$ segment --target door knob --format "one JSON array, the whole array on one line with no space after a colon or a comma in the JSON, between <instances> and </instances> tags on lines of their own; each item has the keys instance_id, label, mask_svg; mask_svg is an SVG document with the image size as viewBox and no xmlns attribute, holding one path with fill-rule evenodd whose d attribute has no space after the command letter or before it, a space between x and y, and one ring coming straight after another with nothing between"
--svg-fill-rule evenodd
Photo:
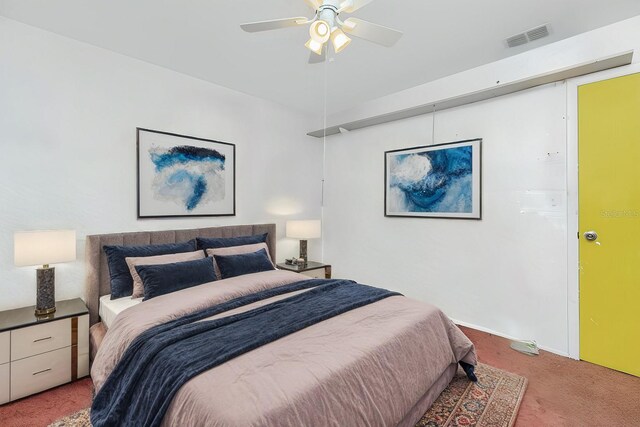
<instances>
[{"instance_id":1,"label":"door knob","mask_svg":"<svg viewBox=\"0 0 640 427\"><path fill-rule=\"evenodd\" d=\"M584 233L584 235L585 239L589 241L594 241L598 238L598 234L594 231L588 231Z\"/></svg>"}]
</instances>

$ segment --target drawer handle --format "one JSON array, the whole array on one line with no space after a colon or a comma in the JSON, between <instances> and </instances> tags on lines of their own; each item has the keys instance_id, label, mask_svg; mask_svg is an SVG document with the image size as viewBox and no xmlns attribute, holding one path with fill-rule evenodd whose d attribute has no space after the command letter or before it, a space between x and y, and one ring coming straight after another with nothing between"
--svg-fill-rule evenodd
<instances>
[{"instance_id":1,"label":"drawer handle","mask_svg":"<svg viewBox=\"0 0 640 427\"><path fill-rule=\"evenodd\" d=\"M53 369L49 368L41 371L36 372L32 374L33 376L47 372L52 370Z\"/></svg>"},{"instance_id":2,"label":"drawer handle","mask_svg":"<svg viewBox=\"0 0 640 427\"><path fill-rule=\"evenodd\" d=\"M52 339L52 338L50 335L49 337L43 338L38 339L33 341L34 343L47 340Z\"/></svg>"}]
</instances>

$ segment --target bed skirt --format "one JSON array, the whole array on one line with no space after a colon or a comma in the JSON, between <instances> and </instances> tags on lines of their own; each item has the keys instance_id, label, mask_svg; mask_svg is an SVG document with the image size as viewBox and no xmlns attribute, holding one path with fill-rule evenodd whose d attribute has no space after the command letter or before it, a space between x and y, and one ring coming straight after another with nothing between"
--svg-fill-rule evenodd
<instances>
[{"instance_id":1,"label":"bed skirt","mask_svg":"<svg viewBox=\"0 0 640 427\"><path fill-rule=\"evenodd\" d=\"M457 373L458 367L458 363L449 366L418 401L398 425L398 427L413 427L425 414L444 390L451 382Z\"/></svg>"}]
</instances>

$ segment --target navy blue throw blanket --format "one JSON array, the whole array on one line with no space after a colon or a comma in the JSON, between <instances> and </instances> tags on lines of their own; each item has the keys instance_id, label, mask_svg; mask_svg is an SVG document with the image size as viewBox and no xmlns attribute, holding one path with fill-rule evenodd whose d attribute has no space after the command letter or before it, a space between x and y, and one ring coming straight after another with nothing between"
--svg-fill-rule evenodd
<instances>
[{"instance_id":1,"label":"navy blue throw blanket","mask_svg":"<svg viewBox=\"0 0 640 427\"><path fill-rule=\"evenodd\" d=\"M342 280L311 279L241 297L185 316L149 329L134 339L94 399L91 410L91 421L94 427L113 426L159 426L175 394L190 379L231 359L290 334L353 309L399 294L394 292ZM278 295L309 288L306 292L241 313L214 320L196 322L202 319Z\"/></svg>"}]
</instances>

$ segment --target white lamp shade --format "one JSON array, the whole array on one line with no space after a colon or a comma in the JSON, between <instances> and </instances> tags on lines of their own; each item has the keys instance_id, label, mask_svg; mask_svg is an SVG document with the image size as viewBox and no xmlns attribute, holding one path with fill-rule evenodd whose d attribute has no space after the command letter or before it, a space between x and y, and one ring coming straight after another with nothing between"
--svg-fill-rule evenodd
<instances>
[{"instance_id":1,"label":"white lamp shade","mask_svg":"<svg viewBox=\"0 0 640 427\"><path fill-rule=\"evenodd\" d=\"M323 44L329 40L331 31L330 26L328 23L322 20L314 21L310 26L309 30L311 39L318 43Z\"/></svg>"},{"instance_id":2,"label":"white lamp shade","mask_svg":"<svg viewBox=\"0 0 640 427\"><path fill-rule=\"evenodd\" d=\"M350 44L351 40L343 31L339 29L335 29L331 35L331 40L333 44L335 52L339 53L343 50Z\"/></svg>"},{"instance_id":3,"label":"white lamp shade","mask_svg":"<svg viewBox=\"0 0 640 427\"><path fill-rule=\"evenodd\" d=\"M290 238L305 239L321 238L321 220L296 220L294 221L286 221L286 236Z\"/></svg>"},{"instance_id":4,"label":"white lamp shade","mask_svg":"<svg viewBox=\"0 0 640 427\"><path fill-rule=\"evenodd\" d=\"M324 44L318 42L312 39L309 39L305 46L306 47L313 52L318 55L322 55L322 51L324 47Z\"/></svg>"},{"instance_id":5,"label":"white lamp shade","mask_svg":"<svg viewBox=\"0 0 640 427\"><path fill-rule=\"evenodd\" d=\"M34 231L18 232L14 233L14 264L19 267L60 263L74 261L76 258L76 234L75 230L54 230L50 231Z\"/></svg>"}]
</instances>

